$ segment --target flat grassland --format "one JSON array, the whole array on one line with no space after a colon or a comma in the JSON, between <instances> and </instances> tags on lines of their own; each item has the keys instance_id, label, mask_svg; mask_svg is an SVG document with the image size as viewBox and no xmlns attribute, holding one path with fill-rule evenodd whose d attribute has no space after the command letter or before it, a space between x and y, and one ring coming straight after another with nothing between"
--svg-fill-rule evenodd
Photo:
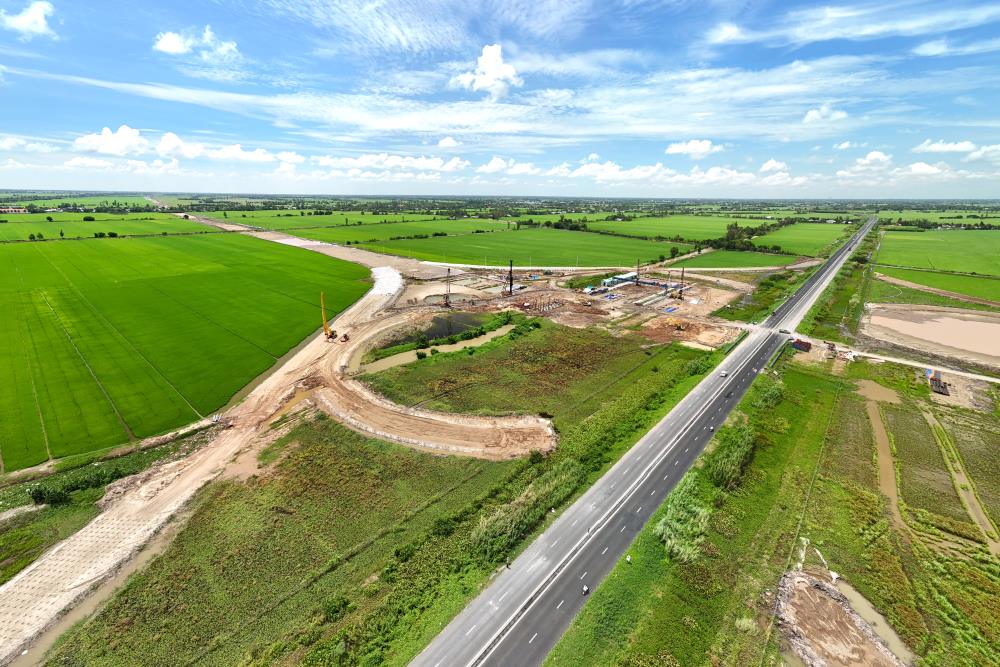
<instances>
[{"instance_id":1,"label":"flat grassland","mask_svg":"<svg viewBox=\"0 0 1000 667\"><path fill-rule=\"evenodd\" d=\"M876 270L885 275L934 288L981 298L1000 301L1000 277L978 276L913 269L904 269L893 267L877 266Z\"/></svg>"},{"instance_id":2,"label":"flat grassland","mask_svg":"<svg viewBox=\"0 0 1000 667\"><path fill-rule=\"evenodd\" d=\"M381 242L365 246L370 250L430 261L464 264L506 265L512 259L515 265L529 267L557 266L634 266L637 260L644 262L657 260L660 255L668 256L673 245L683 253L691 249L689 245L681 243L659 242L556 229L531 228L510 232L424 239L413 239Z\"/></svg>"},{"instance_id":3,"label":"flat grassland","mask_svg":"<svg viewBox=\"0 0 1000 667\"><path fill-rule=\"evenodd\" d=\"M702 254L695 257L684 259L672 266L682 266L694 268L741 268L764 267L779 267L794 263L798 258L793 256L777 254L723 250L717 250L712 252Z\"/></svg>"},{"instance_id":4,"label":"flat grassland","mask_svg":"<svg viewBox=\"0 0 1000 667\"><path fill-rule=\"evenodd\" d=\"M89 208L100 206L105 207L112 206L126 208L135 206L142 207L151 206L152 202L142 196L124 195L114 195L86 196L68 196L63 198L27 199L12 203L2 204L6 206L24 206L33 205L38 207L51 208L59 207L67 204L74 207Z\"/></svg>"},{"instance_id":5,"label":"flat grassland","mask_svg":"<svg viewBox=\"0 0 1000 667\"><path fill-rule=\"evenodd\" d=\"M727 226L734 223L745 227L756 222L741 218L677 215L679 216L641 218L628 221L612 221L588 222L587 227L592 230L607 231L624 235L651 239L680 237L685 240L700 241L719 238L725 235Z\"/></svg>"},{"instance_id":6,"label":"flat grassland","mask_svg":"<svg viewBox=\"0 0 1000 667\"><path fill-rule=\"evenodd\" d=\"M935 230L922 232L885 232L876 261L880 264L965 273L975 273L1000 276L1000 230Z\"/></svg>"},{"instance_id":7,"label":"flat grassland","mask_svg":"<svg viewBox=\"0 0 1000 667\"><path fill-rule=\"evenodd\" d=\"M854 228L849 225L817 223L799 223L783 227L753 240L754 245L768 247L775 245L780 246L783 252L799 255L814 256L819 255L838 240L843 238Z\"/></svg>"},{"instance_id":8,"label":"flat grassland","mask_svg":"<svg viewBox=\"0 0 1000 667\"><path fill-rule=\"evenodd\" d=\"M447 220L446 218L420 213L384 214L367 213L359 211L334 211L329 215L312 215L313 209L280 211L276 210L219 211L198 214L208 217L224 220L235 223L253 225L275 230L305 227L363 225L430 220Z\"/></svg>"},{"instance_id":9,"label":"flat grassland","mask_svg":"<svg viewBox=\"0 0 1000 667\"><path fill-rule=\"evenodd\" d=\"M206 226L168 214L152 213L137 213L122 215L97 213L93 214L69 213L0 215L0 219L7 219L7 223L0 223L0 241L15 240L29 240L29 236L42 234L46 239L73 238L93 238L94 234L113 232L119 235L145 235L179 233L194 233L210 231ZM94 221L83 221L84 216L94 217ZM47 216L53 218L52 223L46 220Z\"/></svg>"},{"instance_id":10,"label":"flat grassland","mask_svg":"<svg viewBox=\"0 0 1000 667\"><path fill-rule=\"evenodd\" d=\"M13 244L0 247L0 309L13 325L0 328L0 411L0 450L5 470L15 470L57 457L97 450L171 429L213 411L317 327L319 291L325 290L328 308L335 313L355 301L367 288L368 272L361 267L297 249L237 235L212 235L159 238Z\"/></svg>"}]
</instances>

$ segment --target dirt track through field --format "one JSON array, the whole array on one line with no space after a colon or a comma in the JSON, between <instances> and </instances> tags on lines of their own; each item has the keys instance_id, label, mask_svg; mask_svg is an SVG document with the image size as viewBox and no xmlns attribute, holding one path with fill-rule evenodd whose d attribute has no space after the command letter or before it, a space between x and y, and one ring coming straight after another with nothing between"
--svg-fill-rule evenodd
<instances>
[{"instance_id":1,"label":"dirt track through field","mask_svg":"<svg viewBox=\"0 0 1000 667\"><path fill-rule=\"evenodd\" d=\"M859 384L859 393L866 398L866 411L876 442L879 489L888 498L892 520L902 538L908 541L910 534L899 507L899 497L896 481L895 468L888 434L882 420L878 402L884 402L896 404L900 402L898 397L894 391L869 380L861 380Z\"/></svg>"},{"instance_id":2,"label":"dirt track through field","mask_svg":"<svg viewBox=\"0 0 1000 667\"><path fill-rule=\"evenodd\" d=\"M355 348L393 322L382 313L401 293L404 281L397 270L387 267L374 268L375 285L365 296L345 311L332 324L340 331L351 331L352 344L330 343L318 335L222 417L231 425L210 443L187 458L158 466L132 478L102 513L79 531L60 542L0 588L0 665L9 662L64 613L136 554L203 485L217 477L241 451L268 437L268 427L274 415L305 384L319 385L316 404L358 431L417 448L440 453L457 453L495 459L525 454L532 449L550 450L556 440L549 421L536 417L491 418L438 413L396 406L346 375L346 363Z\"/></svg>"},{"instance_id":3,"label":"dirt track through field","mask_svg":"<svg viewBox=\"0 0 1000 667\"><path fill-rule=\"evenodd\" d=\"M1000 308L1000 302L959 293L932 287L885 275L881 273L875 272L875 277L884 282L894 285L908 288L971 303L996 307Z\"/></svg>"}]
</instances>

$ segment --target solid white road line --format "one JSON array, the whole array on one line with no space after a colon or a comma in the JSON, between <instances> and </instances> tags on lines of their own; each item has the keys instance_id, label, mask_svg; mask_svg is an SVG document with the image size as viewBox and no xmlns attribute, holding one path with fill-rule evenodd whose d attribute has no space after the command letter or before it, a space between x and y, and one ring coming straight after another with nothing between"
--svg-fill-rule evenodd
<instances>
[{"instance_id":1,"label":"solid white road line","mask_svg":"<svg viewBox=\"0 0 1000 667\"><path fill-rule=\"evenodd\" d=\"M477 624L474 624L465 634L465 636L467 636L473 632L476 628L478 626L478 622Z\"/></svg>"},{"instance_id":2,"label":"solid white road line","mask_svg":"<svg viewBox=\"0 0 1000 667\"><path fill-rule=\"evenodd\" d=\"M560 609L563 604L564 604L565 600L561 600L559 604L558 604L556 608L557 610Z\"/></svg>"},{"instance_id":3,"label":"solid white road line","mask_svg":"<svg viewBox=\"0 0 1000 667\"><path fill-rule=\"evenodd\" d=\"M538 634L536 631L529 640L528 644L531 644L537 636Z\"/></svg>"},{"instance_id":4,"label":"solid white road line","mask_svg":"<svg viewBox=\"0 0 1000 667\"><path fill-rule=\"evenodd\" d=\"M586 570L580 578L581 581L585 578L588 573Z\"/></svg>"},{"instance_id":5,"label":"solid white road line","mask_svg":"<svg viewBox=\"0 0 1000 667\"><path fill-rule=\"evenodd\" d=\"M601 555L605 555L608 550L610 548L606 546L602 552L601 551Z\"/></svg>"}]
</instances>

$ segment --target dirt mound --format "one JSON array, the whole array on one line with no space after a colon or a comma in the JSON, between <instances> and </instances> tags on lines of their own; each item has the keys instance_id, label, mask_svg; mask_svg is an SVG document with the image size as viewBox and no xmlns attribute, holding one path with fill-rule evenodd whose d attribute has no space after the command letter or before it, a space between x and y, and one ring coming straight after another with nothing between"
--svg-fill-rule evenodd
<instances>
[{"instance_id":1,"label":"dirt mound","mask_svg":"<svg viewBox=\"0 0 1000 667\"><path fill-rule=\"evenodd\" d=\"M891 652L884 642L875 632L852 608L847 598L830 584L801 571L792 571L785 574L780 580L776 609L779 626L794 651L808 667L825 667L829 665L861 665L873 667L904 667L904 663Z\"/></svg>"}]
</instances>

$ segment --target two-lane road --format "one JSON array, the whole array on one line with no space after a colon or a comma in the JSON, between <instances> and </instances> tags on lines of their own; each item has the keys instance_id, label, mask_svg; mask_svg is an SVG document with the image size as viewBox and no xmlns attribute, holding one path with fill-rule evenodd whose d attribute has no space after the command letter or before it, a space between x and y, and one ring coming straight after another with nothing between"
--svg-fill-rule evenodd
<instances>
[{"instance_id":1,"label":"two-lane road","mask_svg":"<svg viewBox=\"0 0 1000 667\"><path fill-rule=\"evenodd\" d=\"M788 337L777 329L793 329L874 224L873 217L758 328L752 331L715 371L696 386L676 407L631 448L610 470L565 511L431 642L412 664L418 667L455 667L471 665L540 665L584 603L583 586L595 589L623 554L647 521L686 472L758 374Z\"/></svg>"}]
</instances>

